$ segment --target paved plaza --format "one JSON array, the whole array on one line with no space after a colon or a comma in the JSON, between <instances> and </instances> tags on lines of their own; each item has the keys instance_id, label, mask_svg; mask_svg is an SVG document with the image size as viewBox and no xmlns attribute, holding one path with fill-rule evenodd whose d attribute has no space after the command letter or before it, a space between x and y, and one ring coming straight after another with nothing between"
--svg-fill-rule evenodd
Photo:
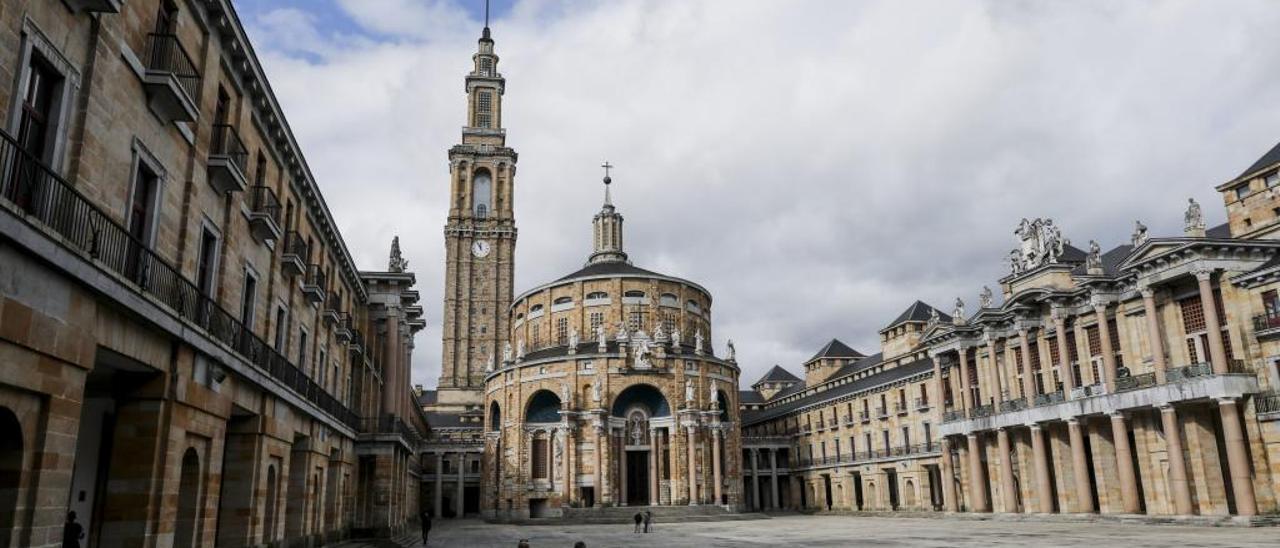
<instances>
[{"instance_id":1,"label":"paved plaza","mask_svg":"<svg viewBox=\"0 0 1280 548\"><path fill-rule=\"evenodd\" d=\"M766 546L788 547L811 546L1074 546L1124 546L1128 548L1178 546L1217 547L1276 546L1280 539L1280 530L1272 528L1206 527L1104 523L1069 523L959 520L947 519L896 518L792 515L760 520L666 524L657 526L655 532L647 535L633 534L630 525L546 525L526 526L489 524L475 520L437 522L430 546L475 548L488 547L515 547L519 539L528 539L532 548L558 547L571 548L576 540L583 540L589 548L612 547L711 547Z\"/></svg>"}]
</instances>

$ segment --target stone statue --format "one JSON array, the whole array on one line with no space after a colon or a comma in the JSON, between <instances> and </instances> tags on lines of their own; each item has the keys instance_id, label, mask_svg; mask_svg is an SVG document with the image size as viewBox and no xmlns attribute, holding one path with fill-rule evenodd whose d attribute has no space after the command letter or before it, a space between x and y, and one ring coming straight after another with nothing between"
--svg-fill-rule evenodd
<instances>
[{"instance_id":1,"label":"stone statue","mask_svg":"<svg viewBox=\"0 0 1280 548\"><path fill-rule=\"evenodd\" d=\"M600 402L602 398L601 399L601 394L600 390L599 383L592 384L592 402Z\"/></svg>"},{"instance_id":2,"label":"stone statue","mask_svg":"<svg viewBox=\"0 0 1280 548\"><path fill-rule=\"evenodd\" d=\"M641 423L640 417L636 416L631 419L632 425L630 435L631 433L632 445L640 445L643 443L644 433Z\"/></svg>"},{"instance_id":3,"label":"stone statue","mask_svg":"<svg viewBox=\"0 0 1280 548\"><path fill-rule=\"evenodd\" d=\"M570 404L572 398L572 394L569 387L568 383L562 383L562 407L568 408Z\"/></svg>"},{"instance_id":4,"label":"stone statue","mask_svg":"<svg viewBox=\"0 0 1280 548\"><path fill-rule=\"evenodd\" d=\"M1189 198L1189 205L1184 217L1185 223L1185 231L1189 233L1196 232L1201 232L1205 229L1205 225L1202 212L1201 207L1193 198Z\"/></svg>"},{"instance_id":5,"label":"stone statue","mask_svg":"<svg viewBox=\"0 0 1280 548\"><path fill-rule=\"evenodd\" d=\"M965 304L961 298L957 298L954 305L953 314L953 320L957 323L962 322L965 317Z\"/></svg>"},{"instance_id":6,"label":"stone statue","mask_svg":"<svg viewBox=\"0 0 1280 548\"><path fill-rule=\"evenodd\" d=\"M579 333L576 325L571 330L569 336L569 347L571 351L576 351L577 347L579 344Z\"/></svg>"},{"instance_id":7,"label":"stone statue","mask_svg":"<svg viewBox=\"0 0 1280 548\"><path fill-rule=\"evenodd\" d=\"M699 327L695 332L695 340L694 349L696 354L703 354L703 336Z\"/></svg>"},{"instance_id":8,"label":"stone statue","mask_svg":"<svg viewBox=\"0 0 1280 548\"><path fill-rule=\"evenodd\" d=\"M1140 246L1148 240L1148 229L1140 220L1135 222L1135 231L1131 238L1131 242L1134 247Z\"/></svg>"},{"instance_id":9,"label":"stone statue","mask_svg":"<svg viewBox=\"0 0 1280 548\"><path fill-rule=\"evenodd\" d=\"M1017 249L1015 249L1010 251L1009 255L1007 259L1009 263L1012 276L1022 273L1022 264L1020 255Z\"/></svg>"},{"instance_id":10,"label":"stone statue","mask_svg":"<svg viewBox=\"0 0 1280 548\"><path fill-rule=\"evenodd\" d=\"M930 307L930 313L928 323L928 325L933 325L937 324L940 320L940 316L936 308Z\"/></svg>"},{"instance_id":11,"label":"stone statue","mask_svg":"<svg viewBox=\"0 0 1280 548\"><path fill-rule=\"evenodd\" d=\"M695 398L694 386L691 379L686 379L685 388L685 401L688 403L692 403Z\"/></svg>"},{"instance_id":12,"label":"stone statue","mask_svg":"<svg viewBox=\"0 0 1280 548\"><path fill-rule=\"evenodd\" d=\"M503 352L503 364L512 362L512 347L509 341L504 343Z\"/></svg>"},{"instance_id":13,"label":"stone statue","mask_svg":"<svg viewBox=\"0 0 1280 548\"><path fill-rule=\"evenodd\" d=\"M492 372L494 369L494 357L492 351L491 351L488 356L486 363L485 369L486 373Z\"/></svg>"},{"instance_id":14,"label":"stone statue","mask_svg":"<svg viewBox=\"0 0 1280 548\"><path fill-rule=\"evenodd\" d=\"M680 352L681 344L681 331L677 328L672 331L671 338L672 342L672 346L675 352Z\"/></svg>"},{"instance_id":15,"label":"stone statue","mask_svg":"<svg viewBox=\"0 0 1280 548\"><path fill-rule=\"evenodd\" d=\"M647 369L651 367L650 357L651 351L649 341L645 339L638 339L635 345L634 352L634 362L633 367L637 369Z\"/></svg>"},{"instance_id":16,"label":"stone statue","mask_svg":"<svg viewBox=\"0 0 1280 548\"><path fill-rule=\"evenodd\" d=\"M980 308L986 309L993 307L993 292L988 286L984 286L979 296L980 304Z\"/></svg>"},{"instance_id":17,"label":"stone statue","mask_svg":"<svg viewBox=\"0 0 1280 548\"><path fill-rule=\"evenodd\" d=\"M732 339L729 339L727 342L726 360L732 362L736 361L736 350Z\"/></svg>"},{"instance_id":18,"label":"stone statue","mask_svg":"<svg viewBox=\"0 0 1280 548\"><path fill-rule=\"evenodd\" d=\"M616 325L616 340L621 341L627 341L629 337L625 326L624 322L620 321Z\"/></svg>"},{"instance_id":19,"label":"stone statue","mask_svg":"<svg viewBox=\"0 0 1280 548\"><path fill-rule=\"evenodd\" d=\"M607 338L604 326L601 324L596 327L597 345L598 352L604 353L603 352L607 351Z\"/></svg>"},{"instance_id":20,"label":"stone statue","mask_svg":"<svg viewBox=\"0 0 1280 548\"><path fill-rule=\"evenodd\" d=\"M1052 219L1040 219L1028 220L1024 218L1014 232L1019 246L1011 251L1009 259L1012 273L1016 275L1049 264L1056 263L1069 243L1062 235Z\"/></svg>"},{"instance_id":21,"label":"stone statue","mask_svg":"<svg viewBox=\"0 0 1280 548\"><path fill-rule=\"evenodd\" d=\"M1089 247L1089 251L1086 257L1086 266L1087 270L1093 271L1102 269L1101 250L1100 245L1094 240L1090 240Z\"/></svg>"},{"instance_id":22,"label":"stone statue","mask_svg":"<svg viewBox=\"0 0 1280 548\"><path fill-rule=\"evenodd\" d=\"M525 354L525 348L524 339L517 340L516 355L516 361L523 360Z\"/></svg>"},{"instance_id":23,"label":"stone statue","mask_svg":"<svg viewBox=\"0 0 1280 548\"><path fill-rule=\"evenodd\" d=\"M398 236L394 236L391 246L388 269L389 272L401 273L405 272L408 267L408 261L403 258L400 247Z\"/></svg>"},{"instance_id":24,"label":"stone statue","mask_svg":"<svg viewBox=\"0 0 1280 548\"><path fill-rule=\"evenodd\" d=\"M720 401L719 396L719 392L717 388L716 381L712 380L710 384L709 393L709 398L712 404L712 408L719 408Z\"/></svg>"},{"instance_id":25,"label":"stone statue","mask_svg":"<svg viewBox=\"0 0 1280 548\"><path fill-rule=\"evenodd\" d=\"M667 336L661 322L659 322L655 329L654 337L654 341L660 343L665 343L667 339Z\"/></svg>"},{"instance_id":26,"label":"stone statue","mask_svg":"<svg viewBox=\"0 0 1280 548\"><path fill-rule=\"evenodd\" d=\"M555 470L563 470L562 466L565 441L565 433L562 431L558 431L554 436L555 441L554 448L554 461L556 466Z\"/></svg>"}]
</instances>

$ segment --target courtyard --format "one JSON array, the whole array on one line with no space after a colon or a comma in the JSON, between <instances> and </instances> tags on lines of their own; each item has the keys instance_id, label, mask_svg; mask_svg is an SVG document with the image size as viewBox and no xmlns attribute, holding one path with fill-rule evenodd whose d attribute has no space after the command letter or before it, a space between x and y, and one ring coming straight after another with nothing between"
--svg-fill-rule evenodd
<instances>
[{"instance_id":1,"label":"courtyard","mask_svg":"<svg viewBox=\"0 0 1280 548\"><path fill-rule=\"evenodd\" d=\"M633 533L630 524L602 525L512 525L490 524L476 520L438 521L432 533L431 546L479 548L484 547L515 547L519 539L528 539L532 548L571 547L580 539L590 548L609 547L644 547L833 546L1123 546L1130 548L1168 546L1172 545L1210 547L1276 546L1280 531L1272 528L1208 527L1103 523L1077 523L961 520L953 519L899 518L788 515L759 520L657 524L654 532L646 535Z\"/></svg>"}]
</instances>

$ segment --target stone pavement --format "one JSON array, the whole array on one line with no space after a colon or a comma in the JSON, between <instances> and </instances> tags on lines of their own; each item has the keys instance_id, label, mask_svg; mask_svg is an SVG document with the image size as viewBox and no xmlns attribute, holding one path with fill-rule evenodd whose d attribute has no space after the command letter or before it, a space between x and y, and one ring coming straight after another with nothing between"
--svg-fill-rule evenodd
<instances>
[{"instance_id":1,"label":"stone pavement","mask_svg":"<svg viewBox=\"0 0 1280 548\"><path fill-rule=\"evenodd\" d=\"M1080 547L1121 546L1133 548L1176 546L1218 547L1277 546L1280 530L1274 528L1200 527L1106 523L1009 522L935 519L787 515L771 519L747 521L658 524L655 532L647 535L634 534L630 525L522 525L489 524L477 520L439 521L433 531L431 546L473 548L497 547L514 548L520 538L529 539L531 548L571 548L576 540L583 540L589 548L612 547L764 547L769 546L802 547L995 546Z\"/></svg>"}]
</instances>

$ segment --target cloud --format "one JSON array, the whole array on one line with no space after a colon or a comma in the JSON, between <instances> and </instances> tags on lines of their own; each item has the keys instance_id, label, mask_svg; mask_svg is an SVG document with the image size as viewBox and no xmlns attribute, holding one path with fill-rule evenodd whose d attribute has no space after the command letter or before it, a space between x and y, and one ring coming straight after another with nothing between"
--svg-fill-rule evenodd
<instances>
[{"instance_id":1,"label":"cloud","mask_svg":"<svg viewBox=\"0 0 1280 548\"><path fill-rule=\"evenodd\" d=\"M714 293L715 345L732 336L748 384L775 362L794 370L825 341L835 336L869 354L878 350L877 330L917 298L944 307L959 295L969 301L1006 271L1000 261L1012 244L1012 230L1021 217L1052 216L1077 245L1096 238L1106 246L1125 242L1136 218L1160 234L1178 233L1186 197L1219 204L1212 187L1238 173L1278 139L1280 103L1269 80L1280 67L1280 50L1271 43L1280 12L1266 2L1150 2L1146 3L621 1L598 4L536 0L517 3L491 25L508 86L503 105L509 144L521 153L517 181L517 292L580 267L589 251L589 220L600 205L600 161L614 162L614 199L627 219L627 248L635 264L697 281ZM414 381L432 386L438 374L448 147L459 140L466 102L462 84L481 25L455 2L343 1L340 5L357 30L316 27L279 15L249 20L258 52L354 256L364 268L382 268L390 237L398 233L418 278L429 327L416 339ZM266 28L296 28L299 40L261 40ZM1223 211L1209 205L1209 221L1222 220Z\"/></svg>"}]
</instances>

